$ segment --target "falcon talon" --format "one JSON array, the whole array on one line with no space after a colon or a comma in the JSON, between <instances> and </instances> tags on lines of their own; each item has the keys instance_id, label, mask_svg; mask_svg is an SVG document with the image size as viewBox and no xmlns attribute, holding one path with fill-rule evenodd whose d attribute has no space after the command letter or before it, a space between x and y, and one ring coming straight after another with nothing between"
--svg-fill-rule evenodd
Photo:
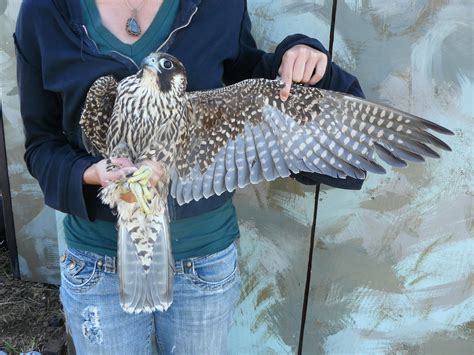
<instances>
[{"instance_id":1,"label":"falcon talon","mask_svg":"<svg viewBox=\"0 0 474 355\"><path fill-rule=\"evenodd\" d=\"M144 196L143 190L141 185L137 183L131 183L130 185L132 193L133 193L136 199L139 204L141 210L146 214L150 214L150 209L149 205L145 199Z\"/></svg>"}]
</instances>

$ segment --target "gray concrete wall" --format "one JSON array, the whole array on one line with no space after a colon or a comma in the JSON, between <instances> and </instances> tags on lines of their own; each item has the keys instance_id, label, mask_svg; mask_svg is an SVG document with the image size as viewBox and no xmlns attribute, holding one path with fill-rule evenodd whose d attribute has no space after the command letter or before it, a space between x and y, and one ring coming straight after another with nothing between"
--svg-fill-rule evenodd
<instances>
[{"instance_id":1,"label":"gray concrete wall","mask_svg":"<svg viewBox=\"0 0 474 355\"><path fill-rule=\"evenodd\" d=\"M318 241L313 260L313 275L304 348L306 354L398 353L423 354L472 354L474 306L472 270L474 257L473 226L473 98L474 58L473 35L474 6L471 1L427 0L404 0L393 2L374 0L339 0L335 42L335 61L357 75L369 99L391 105L445 125L457 133L447 140L454 152L443 156L441 160L390 171L388 176L369 176L362 190L355 192L322 188L317 227ZM229 348L231 354L293 354L297 347L313 209L314 188L305 187L289 179L240 190L235 199L241 224L240 259L243 287ZM15 80L14 53L11 36L20 0L0 0L0 74L14 212L22 278L57 283L57 222L61 217L43 205L39 188L27 172L23 162L23 142ZM332 2L328 0L290 1L248 0L257 43L269 51L288 34L299 32L318 38L327 46Z\"/></svg>"}]
</instances>

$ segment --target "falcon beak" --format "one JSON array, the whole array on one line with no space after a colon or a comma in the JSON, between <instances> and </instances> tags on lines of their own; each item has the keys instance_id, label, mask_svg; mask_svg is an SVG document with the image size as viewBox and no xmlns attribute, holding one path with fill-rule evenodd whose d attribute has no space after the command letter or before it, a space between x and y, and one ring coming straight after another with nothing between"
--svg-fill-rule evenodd
<instances>
[{"instance_id":1,"label":"falcon beak","mask_svg":"<svg viewBox=\"0 0 474 355\"><path fill-rule=\"evenodd\" d=\"M157 74L161 74L162 73L159 67L158 60L154 57L150 55L150 56L145 57L141 63L141 67L144 69L147 69L152 71Z\"/></svg>"}]
</instances>

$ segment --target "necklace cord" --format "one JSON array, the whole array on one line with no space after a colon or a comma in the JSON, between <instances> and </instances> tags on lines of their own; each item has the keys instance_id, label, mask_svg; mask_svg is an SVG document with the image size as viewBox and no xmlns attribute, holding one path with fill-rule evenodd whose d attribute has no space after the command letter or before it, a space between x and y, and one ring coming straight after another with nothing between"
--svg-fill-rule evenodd
<instances>
[{"instance_id":1,"label":"necklace cord","mask_svg":"<svg viewBox=\"0 0 474 355\"><path fill-rule=\"evenodd\" d=\"M130 10L135 14L137 14L143 7L146 4L147 0L142 0L142 2L136 7L132 7L134 6L130 5L129 0L124 0L124 1L126 5L129 9Z\"/></svg>"}]
</instances>

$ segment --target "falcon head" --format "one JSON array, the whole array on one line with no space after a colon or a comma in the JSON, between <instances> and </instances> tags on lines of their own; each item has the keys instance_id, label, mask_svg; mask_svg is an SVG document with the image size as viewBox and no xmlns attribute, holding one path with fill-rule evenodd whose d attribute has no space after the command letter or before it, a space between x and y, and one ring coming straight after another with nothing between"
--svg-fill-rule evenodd
<instances>
[{"instance_id":1,"label":"falcon head","mask_svg":"<svg viewBox=\"0 0 474 355\"><path fill-rule=\"evenodd\" d=\"M158 52L154 52L144 58L141 64L142 70L142 76L149 81L150 85L156 85L158 90L162 92L166 92L173 91L179 93L184 92L187 84L185 68L181 62L176 58L166 53Z\"/></svg>"}]
</instances>

